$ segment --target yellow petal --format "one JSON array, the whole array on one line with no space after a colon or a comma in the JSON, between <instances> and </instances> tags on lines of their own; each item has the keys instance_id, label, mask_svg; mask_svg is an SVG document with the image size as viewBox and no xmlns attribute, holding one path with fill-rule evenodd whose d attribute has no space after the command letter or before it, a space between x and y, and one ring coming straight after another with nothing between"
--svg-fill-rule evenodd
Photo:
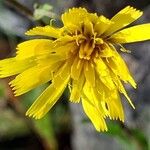
<instances>
[{"instance_id":1,"label":"yellow petal","mask_svg":"<svg viewBox=\"0 0 150 150\"><path fill-rule=\"evenodd\" d=\"M71 67L71 76L74 80L78 80L80 75L83 68L84 61L80 59L76 56L76 58L75 58L73 63Z\"/></svg>"},{"instance_id":2,"label":"yellow petal","mask_svg":"<svg viewBox=\"0 0 150 150\"><path fill-rule=\"evenodd\" d=\"M104 59L98 58L96 59L94 59L95 65L96 70L98 71L101 77L103 77L109 75L109 71L106 65L103 60Z\"/></svg>"},{"instance_id":3,"label":"yellow petal","mask_svg":"<svg viewBox=\"0 0 150 150\"><path fill-rule=\"evenodd\" d=\"M84 97L90 102L88 103L92 103L90 104L94 106L92 107L95 107L101 116L101 117L105 118L107 115L107 114L103 108L101 104L101 103L104 99L105 98L103 94L102 96L102 93L99 93L97 85L95 86L97 87L93 87L87 82L85 82L83 89L82 95L86 96ZM98 83L101 84L101 82ZM102 90L104 91L103 88Z\"/></svg>"},{"instance_id":4,"label":"yellow petal","mask_svg":"<svg viewBox=\"0 0 150 150\"><path fill-rule=\"evenodd\" d=\"M97 88L92 88L92 93L95 106L97 105L97 109L99 108L101 112L102 113L104 118L108 116L109 117L112 119L121 119L119 120L124 121L124 114L122 106L120 99L120 97L117 91L117 88L112 90L106 89L108 88L99 81L101 80L97 80L96 87Z\"/></svg>"},{"instance_id":5,"label":"yellow petal","mask_svg":"<svg viewBox=\"0 0 150 150\"><path fill-rule=\"evenodd\" d=\"M113 57L107 58L107 60L105 60L105 65L106 63L108 67L109 65L110 71L111 69L114 73L115 74L119 76L121 80L122 80L126 83L128 82L135 88L136 88L136 84L133 78L130 73L128 68L125 62L118 53L114 51L115 56Z\"/></svg>"},{"instance_id":6,"label":"yellow petal","mask_svg":"<svg viewBox=\"0 0 150 150\"><path fill-rule=\"evenodd\" d=\"M47 39L36 39L32 40L26 41L18 45L17 48L18 51L16 52L17 54L16 58L19 59L23 59L31 57L37 55L39 55L50 52L52 47L52 41Z\"/></svg>"},{"instance_id":7,"label":"yellow petal","mask_svg":"<svg viewBox=\"0 0 150 150\"><path fill-rule=\"evenodd\" d=\"M43 67L52 65L60 62L61 64L64 60L65 62L65 57L54 54L48 54L46 55L40 55L39 58L38 56L36 60L38 68L39 67Z\"/></svg>"},{"instance_id":8,"label":"yellow petal","mask_svg":"<svg viewBox=\"0 0 150 150\"><path fill-rule=\"evenodd\" d=\"M84 21L84 35L88 36L92 36L94 33L93 25L91 21L87 19L85 20Z\"/></svg>"},{"instance_id":9,"label":"yellow petal","mask_svg":"<svg viewBox=\"0 0 150 150\"><path fill-rule=\"evenodd\" d=\"M98 17L97 13L88 13L88 19L94 24L96 24L97 21L99 17Z\"/></svg>"},{"instance_id":10,"label":"yellow petal","mask_svg":"<svg viewBox=\"0 0 150 150\"><path fill-rule=\"evenodd\" d=\"M18 60L15 58L10 58L2 60L0 62L0 78L2 78L10 76L17 74L18 74L31 67L35 65L35 61L34 58L30 58L22 60Z\"/></svg>"},{"instance_id":11,"label":"yellow petal","mask_svg":"<svg viewBox=\"0 0 150 150\"><path fill-rule=\"evenodd\" d=\"M101 58L95 59L95 65L96 71L98 75L100 80L101 80L104 85L110 89L115 89L115 87L109 72L109 69Z\"/></svg>"},{"instance_id":12,"label":"yellow petal","mask_svg":"<svg viewBox=\"0 0 150 150\"><path fill-rule=\"evenodd\" d=\"M55 46L53 47L58 48L62 46L65 46L67 44L72 44L74 40L75 41L74 37L73 39L73 36L66 35L62 37L53 41L53 42Z\"/></svg>"},{"instance_id":13,"label":"yellow petal","mask_svg":"<svg viewBox=\"0 0 150 150\"><path fill-rule=\"evenodd\" d=\"M100 96L99 96L101 100L102 101L107 98L109 97L109 93L110 89L108 88L107 87L97 76L96 84L96 88L95 88L97 92L98 92Z\"/></svg>"},{"instance_id":14,"label":"yellow petal","mask_svg":"<svg viewBox=\"0 0 150 150\"><path fill-rule=\"evenodd\" d=\"M97 80L96 84L96 88L94 88L92 89L93 93L93 98L96 99L97 99L98 106L102 112L104 116L104 117L108 117L107 116L111 118L112 119L121 119L119 120L124 121L124 114L122 106L120 99L120 97L117 90L119 89L115 88L113 89L109 89L99 80Z\"/></svg>"},{"instance_id":15,"label":"yellow petal","mask_svg":"<svg viewBox=\"0 0 150 150\"><path fill-rule=\"evenodd\" d=\"M82 72L80 76L78 79L79 80L73 80L72 83L72 87L70 91L72 93L70 95L70 99L69 99L71 102L78 103L80 100L81 95L85 80L84 74Z\"/></svg>"},{"instance_id":16,"label":"yellow petal","mask_svg":"<svg viewBox=\"0 0 150 150\"><path fill-rule=\"evenodd\" d=\"M58 100L62 94L66 87L68 83L70 78L69 69L68 67L71 67L67 64L66 64L61 68L63 68L59 74L55 77L54 78L51 85L42 93L32 105L27 112L26 115L31 116L32 116L37 119L39 119L43 117L52 107Z\"/></svg>"},{"instance_id":17,"label":"yellow petal","mask_svg":"<svg viewBox=\"0 0 150 150\"><path fill-rule=\"evenodd\" d=\"M61 18L65 27L68 27L66 28L72 31L75 30L73 31L77 30L81 30L81 27L83 22L83 18L86 18L87 14L88 14L86 9L82 8L71 8L73 9L69 9L69 11L65 13L61 16Z\"/></svg>"},{"instance_id":18,"label":"yellow petal","mask_svg":"<svg viewBox=\"0 0 150 150\"><path fill-rule=\"evenodd\" d=\"M31 29L24 34L29 35L39 35L46 36L54 38L60 38L63 30L62 28L55 28L49 25L42 27L36 27L32 29Z\"/></svg>"},{"instance_id":19,"label":"yellow petal","mask_svg":"<svg viewBox=\"0 0 150 150\"><path fill-rule=\"evenodd\" d=\"M71 55L74 53L76 53L77 48L78 48L75 42L74 40L74 42L66 43L65 44L58 47L56 47L58 46L54 47L53 51L57 53L54 54L61 56L63 60L64 59L68 59L70 56Z\"/></svg>"},{"instance_id":20,"label":"yellow petal","mask_svg":"<svg viewBox=\"0 0 150 150\"><path fill-rule=\"evenodd\" d=\"M101 49L99 55L101 57L107 57L105 58L110 57L114 56L114 52L113 51L109 46L110 45L104 44L101 46Z\"/></svg>"},{"instance_id":21,"label":"yellow petal","mask_svg":"<svg viewBox=\"0 0 150 150\"><path fill-rule=\"evenodd\" d=\"M128 43L142 41L146 40L150 40L150 24L141 24L143 25L139 25L128 28L125 29L112 35L110 38L111 41L117 43Z\"/></svg>"},{"instance_id":22,"label":"yellow petal","mask_svg":"<svg viewBox=\"0 0 150 150\"><path fill-rule=\"evenodd\" d=\"M121 119L119 120L124 121L124 114L122 106L120 99L120 97L117 91L117 89L111 90L106 89L106 87L105 86L101 86L104 84L99 81L101 80L97 80L96 84L96 88L94 88L90 87L86 82L85 85L83 89L84 95L82 94L89 104L95 108L99 113L101 117L106 118L108 115L110 118L111 119ZM99 88L100 86L100 90Z\"/></svg>"},{"instance_id":23,"label":"yellow petal","mask_svg":"<svg viewBox=\"0 0 150 150\"><path fill-rule=\"evenodd\" d=\"M117 119L115 120L119 119L124 122L124 114L122 106L120 97L117 91L118 90L114 90L109 93L110 94L109 98L105 100L105 104L107 107L107 111L108 109L110 119L114 119L112 120Z\"/></svg>"},{"instance_id":24,"label":"yellow petal","mask_svg":"<svg viewBox=\"0 0 150 150\"><path fill-rule=\"evenodd\" d=\"M130 24L134 21L138 19L142 14L142 12L138 10L135 9L135 8L128 6L126 7L116 14L111 20L111 21L115 23L111 25L105 33L106 36L110 35L115 32L124 27Z\"/></svg>"},{"instance_id":25,"label":"yellow petal","mask_svg":"<svg viewBox=\"0 0 150 150\"><path fill-rule=\"evenodd\" d=\"M100 112L101 116L105 117L104 118L109 115L108 112L108 110L106 109L107 108L102 105L105 99L104 95L103 95L101 90L100 92L102 93L99 93L98 89L97 91L97 86L96 88L91 88L91 96L93 100L95 107L97 107L97 110Z\"/></svg>"},{"instance_id":26,"label":"yellow petal","mask_svg":"<svg viewBox=\"0 0 150 150\"><path fill-rule=\"evenodd\" d=\"M94 26L94 31L97 32L98 37L99 36L105 32L109 27L109 26L113 24L114 23L105 17L101 15L97 20L96 24Z\"/></svg>"},{"instance_id":27,"label":"yellow petal","mask_svg":"<svg viewBox=\"0 0 150 150\"><path fill-rule=\"evenodd\" d=\"M92 63L91 63L87 61L83 62L85 63L84 66L84 73L86 80L91 86L95 86L95 69Z\"/></svg>"},{"instance_id":28,"label":"yellow petal","mask_svg":"<svg viewBox=\"0 0 150 150\"><path fill-rule=\"evenodd\" d=\"M96 106L95 108L93 104L92 106L90 102L89 104L89 99L88 101L85 97L83 98L82 99L82 105L84 110L86 114L92 122L97 131L107 131L107 126L104 119L96 108Z\"/></svg>"},{"instance_id":29,"label":"yellow petal","mask_svg":"<svg viewBox=\"0 0 150 150\"><path fill-rule=\"evenodd\" d=\"M120 99L120 97L117 91L117 88L112 90L110 90L104 85L99 81L101 80L97 80L96 88L93 88L93 94L95 98L96 99L100 109L104 115L105 118L107 116L111 118L109 119L121 119L119 120L124 121L124 114L122 106Z\"/></svg>"},{"instance_id":30,"label":"yellow petal","mask_svg":"<svg viewBox=\"0 0 150 150\"><path fill-rule=\"evenodd\" d=\"M53 72L57 69L57 65L55 62L55 65L47 65L44 67L37 67L37 66L30 68L17 76L14 80L9 83L13 89L14 90L16 91L14 92L16 96L18 96L27 92L37 87L42 84L47 82L51 80L53 76ZM59 65L60 67L60 64Z\"/></svg>"},{"instance_id":31,"label":"yellow petal","mask_svg":"<svg viewBox=\"0 0 150 150\"><path fill-rule=\"evenodd\" d=\"M64 80L64 77L65 79L68 75L70 78L71 67L72 63L72 59L71 58L69 59L65 62L61 65L63 66L60 66L56 72L54 73L54 77L53 82L56 84L54 84L56 88L57 89L60 85L60 80Z\"/></svg>"},{"instance_id":32,"label":"yellow petal","mask_svg":"<svg viewBox=\"0 0 150 150\"><path fill-rule=\"evenodd\" d=\"M112 77L115 84L117 88L120 92L124 94L124 96L125 96L132 107L134 110L135 108L135 107L128 95L126 91L119 78L118 79L118 75L117 77L114 73L112 73Z\"/></svg>"}]
</instances>

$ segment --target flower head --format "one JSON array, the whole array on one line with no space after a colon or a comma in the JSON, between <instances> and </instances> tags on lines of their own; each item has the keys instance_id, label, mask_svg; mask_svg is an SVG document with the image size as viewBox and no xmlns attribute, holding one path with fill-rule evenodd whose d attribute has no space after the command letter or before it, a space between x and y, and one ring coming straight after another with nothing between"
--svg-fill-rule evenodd
<instances>
[{"instance_id":1,"label":"flower head","mask_svg":"<svg viewBox=\"0 0 150 150\"><path fill-rule=\"evenodd\" d=\"M49 25L42 27L36 27L26 32L26 35L36 36L39 35L46 38L33 39L19 44L17 48L16 57L3 60L0 61L0 78L15 75L17 75L15 79L10 82L10 84L16 96L23 94L40 85L49 81L51 81L51 83L36 100L29 109L26 114L35 118L39 119L47 113L58 100L67 86L69 87L70 93L69 101L77 103L81 101L83 108L86 114L90 119L97 130L102 131L107 130L107 126L105 121L106 117L113 119L118 119L124 122L124 114L119 94L122 92L134 109L134 106L128 96L122 83L129 83L136 89L136 84L129 71L124 61L115 48L119 46L125 52L129 52L121 45L124 43L128 43L146 40L150 40L150 24L144 24L122 29L137 19L142 15L142 12L133 8L134 7L127 6L113 17L110 20L103 16L99 16L95 13L89 13L85 8L72 8L61 16L63 27L57 28Z\"/></svg>"}]
</instances>

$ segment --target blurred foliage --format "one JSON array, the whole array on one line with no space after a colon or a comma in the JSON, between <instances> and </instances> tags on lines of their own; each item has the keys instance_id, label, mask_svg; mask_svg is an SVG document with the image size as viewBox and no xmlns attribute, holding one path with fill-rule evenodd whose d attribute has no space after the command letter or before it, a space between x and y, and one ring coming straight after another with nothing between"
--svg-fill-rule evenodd
<instances>
[{"instance_id":1,"label":"blurred foliage","mask_svg":"<svg viewBox=\"0 0 150 150\"><path fill-rule=\"evenodd\" d=\"M56 18L57 15L53 12L53 6L49 4L44 4L40 5L36 3L35 5L34 3L34 11L33 16L35 20L39 20L44 18L45 17L52 18Z\"/></svg>"},{"instance_id":2,"label":"blurred foliage","mask_svg":"<svg viewBox=\"0 0 150 150\"><path fill-rule=\"evenodd\" d=\"M148 150L149 145L147 137L146 137L142 131L139 130L141 129L132 128L134 129L130 128L130 129L128 128L124 125L117 122L111 121L109 121L108 124L108 132L105 134L109 134L108 135L117 137L118 140L125 145L126 149L135 150L139 150L137 149L144 150ZM128 145L128 149L127 147Z\"/></svg>"},{"instance_id":3,"label":"blurred foliage","mask_svg":"<svg viewBox=\"0 0 150 150\"><path fill-rule=\"evenodd\" d=\"M57 26L58 27L62 25L62 22L60 20L58 15L54 12L53 7L53 6L47 3L45 4L36 4L38 3L34 4L34 8L33 17L35 20L35 21L39 21L43 24L49 25L47 24L49 24L53 26Z\"/></svg>"},{"instance_id":4,"label":"blurred foliage","mask_svg":"<svg viewBox=\"0 0 150 150\"><path fill-rule=\"evenodd\" d=\"M13 40L14 35L15 36L24 37L25 39L24 33L26 30L26 25L27 27L29 23L27 19L25 18L23 18L15 13L13 13L8 9L7 11L4 6L5 5L0 5L0 31L4 33Z\"/></svg>"},{"instance_id":5,"label":"blurred foliage","mask_svg":"<svg viewBox=\"0 0 150 150\"><path fill-rule=\"evenodd\" d=\"M145 136L145 135L140 129L136 128L129 128L120 122L116 121L110 121L110 119L107 123L108 129L108 131L104 133L102 133L102 134L114 137L116 137L116 139L117 139L120 144L121 142L122 148L121 150L149 150L149 144L150 144L148 139L149 138ZM89 119L85 118L81 121L86 124L87 123L91 123Z\"/></svg>"},{"instance_id":6,"label":"blurred foliage","mask_svg":"<svg viewBox=\"0 0 150 150\"><path fill-rule=\"evenodd\" d=\"M5 87L3 83L1 81L0 84L0 97L4 97L5 93Z\"/></svg>"},{"instance_id":7,"label":"blurred foliage","mask_svg":"<svg viewBox=\"0 0 150 150\"><path fill-rule=\"evenodd\" d=\"M68 144L68 139L62 138L64 134L67 134L69 136L71 129L70 112L69 114L68 106L65 95L63 95L60 99L60 101L56 104L57 106L53 108L52 109L45 117L39 120L31 119L32 123L33 123L36 130L39 134L50 146L52 150L54 149L54 150L58 148L59 147L61 147L62 143L66 142ZM49 84L44 84L22 96L22 105L26 108L24 109L28 109L27 107L31 106L31 105L39 95L48 85ZM60 138L60 135L62 139L58 139ZM60 140L62 141L59 141Z\"/></svg>"},{"instance_id":8,"label":"blurred foliage","mask_svg":"<svg viewBox=\"0 0 150 150\"><path fill-rule=\"evenodd\" d=\"M45 117L39 120L31 119L33 123L35 128L38 133L46 142L46 143L50 145L51 149L57 149L57 145L54 129L52 123L51 115L49 112ZM23 96L22 97L22 102L23 106L27 107L25 109L30 106L31 106L31 105L35 99L39 96L39 92L40 93L45 89L47 84L43 85L42 85L35 89L29 92Z\"/></svg>"},{"instance_id":9,"label":"blurred foliage","mask_svg":"<svg viewBox=\"0 0 150 150\"><path fill-rule=\"evenodd\" d=\"M58 145L55 135L54 129L52 123L50 114L48 115L47 115L43 118L39 120L35 120L33 121L35 126L35 127L40 135L40 136L44 138L46 142L51 146L49 147L53 150L56 150L58 146Z\"/></svg>"},{"instance_id":10,"label":"blurred foliage","mask_svg":"<svg viewBox=\"0 0 150 150\"><path fill-rule=\"evenodd\" d=\"M0 138L3 139L11 139L17 136L21 136L25 134L29 133L29 132L28 128L24 122L25 121L21 118L15 115L15 114L11 109L7 109L7 110L0 111Z\"/></svg>"}]
</instances>

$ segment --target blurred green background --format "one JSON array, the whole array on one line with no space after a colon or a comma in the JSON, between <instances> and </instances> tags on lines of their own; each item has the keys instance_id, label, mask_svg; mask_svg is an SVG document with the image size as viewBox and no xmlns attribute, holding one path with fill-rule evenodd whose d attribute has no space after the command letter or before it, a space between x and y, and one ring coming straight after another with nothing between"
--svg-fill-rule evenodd
<instances>
[{"instance_id":1,"label":"blurred green background","mask_svg":"<svg viewBox=\"0 0 150 150\"><path fill-rule=\"evenodd\" d=\"M59 101L45 117L40 120L36 120L29 118L24 115L26 111L35 99L47 85L43 85L19 97L14 97L10 87L9 87L8 83L12 78L0 79L0 150L77 150L109 150L107 149L116 150L150 150L150 112L149 108L150 104L150 70L149 72L150 64L150 42L143 42L125 46L132 51L131 55L125 54L123 56L129 65L131 72L133 73L138 84L138 88L136 91L127 86L127 88L136 106L136 110L132 110L128 105L123 98L123 100L126 116L125 124L115 121L108 121L109 132L101 133L96 132L93 126L85 116L79 104L70 104L67 99L68 91L66 90ZM80 7L78 6L86 7L89 11L104 15L108 17L112 17L117 12L125 6L130 5L135 7L144 11L144 16L134 23L145 23L150 22L150 0L68 0L0 0L0 59L7 58L15 55L15 49L17 44L29 38L24 35L25 31L34 26L39 25L50 24L50 19L54 18L53 24L57 25L61 25L60 20L59 22L61 12L62 13L71 7Z\"/></svg>"}]
</instances>

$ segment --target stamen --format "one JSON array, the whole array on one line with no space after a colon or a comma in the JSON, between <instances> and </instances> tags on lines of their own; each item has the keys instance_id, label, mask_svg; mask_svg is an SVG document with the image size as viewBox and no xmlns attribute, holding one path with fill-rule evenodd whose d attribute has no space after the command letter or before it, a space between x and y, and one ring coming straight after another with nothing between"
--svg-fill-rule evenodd
<instances>
[{"instance_id":1,"label":"stamen","mask_svg":"<svg viewBox=\"0 0 150 150\"><path fill-rule=\"evenodd\" d=\"M50 26L53 26L53 22L55 22L57 20L53 18L51 19L50 20Z\"/></svg>"},{"instance_id":2,"label":"stamen","mask_svg":"<svg viewBox=\"0 0 150 150\"><path fill-rule=\"evenodd\" d=\"M76 38L76 42L77 46L79 46L79 42L78 31L76 29L75 34Z\"/></svg>"},{"instance_id":3,"label":"stamen","mask_svg":"<svg viewBox=\"0 0 150 150\"><path fill-rule=\"evenodd\" d=\"M93 51L93 48L91 43L87 41L85 42L84 43L80 45L79 56L82 60L83 59L89 60Z\"/></svg>"},{"instance_id":4,"label":"stamen","mask_svg":"<svg viewBox=\"0 0 150 150\"><path fill-rule=\"evenodd\" d=\"M95 54L96 59L99 55L99 52L97 50L95 53Z\"/></svg>"},{"instance_id":5,"label":"stamen","mask_svg":"<svg viewBox=\"0 0 150 150\"><path fill-rule=\"evenodd\" d=\"M100 38L96 38L95 41L96 44L103 44L104 43L103 39Z\"/></svg>"},{"instance_id":6,"label":"stamen","mask_svg":"<svg viewBox=\"0 0 150 150\"><path fill-rule=\"evenodd\" d=\"M91 39L93 40L92 46L94 49L96 41L96 37L97 33L94 33L94 35Z\"/></svg>"},{"instance_id":7,"label":"stamen","mask_svg":"<svg viewBox=\"0 0 150 150\"><path fill-rule=\"evenodd\" d=\"M120 49L122 52L131 53L131 51L126 49L123 45L119 44L118 44L121 48Z\"/></svg>"}]
</instances>

